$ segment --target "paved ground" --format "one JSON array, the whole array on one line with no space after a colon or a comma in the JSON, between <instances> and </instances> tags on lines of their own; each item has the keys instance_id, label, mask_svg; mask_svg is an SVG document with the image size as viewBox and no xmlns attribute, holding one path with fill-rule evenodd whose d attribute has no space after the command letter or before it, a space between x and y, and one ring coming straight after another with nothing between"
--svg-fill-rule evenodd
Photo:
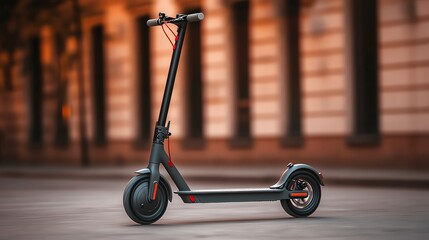
<instances>
[{"instance_id":1,"label":"paved ground","mask_svg":"<svg viewBox=\"0 0 429 240\"><path fill-rule=\"evenodd\" d=\"M321 206L312 217L305 219L295 219L287 216L278 202L188 205L181 203L178 197L174 198L163 218L153 226L140 226L133 223L125 214L122 207L122 192L126 180L96 180L9 178L2 177L0 181L0 239L178 239L191 239L195 238L214 239L288 239L296 238L343 239L429 239L429 190L394 189L351 187L324 187ZM214 185L191 183L191 187L217 187ZM236 187L244 184L227 185L223 182L221 187Z\"/></svg>"}]
</instances>

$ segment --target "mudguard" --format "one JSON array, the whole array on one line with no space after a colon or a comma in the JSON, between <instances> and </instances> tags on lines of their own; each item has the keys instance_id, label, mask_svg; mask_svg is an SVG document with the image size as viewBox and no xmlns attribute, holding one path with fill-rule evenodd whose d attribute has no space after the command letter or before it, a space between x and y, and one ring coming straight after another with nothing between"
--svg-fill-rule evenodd
<instances>
[{"instance_id":1,"label":"mudguard","mask_svg":"<svg viewBox=\"0 0 429 240\"><path fill-rule=\"evenodd\" d=\"M167 189L169 201L172 202L172 190L170 185L167 180L166 180L164 176L160 175L160 183ZM134 172L138 175L142 175L149 174L151 173L150 169L146 168L142 168L144 169L141 169Z\"/></svg>"},{"instance_id":2,"label":"mudguard","mask_svg":"<svg viewBox=\"0 0 429 240\"><path fill-rule=\"evenodd\" d=\"M322 174L317 171L312 167L306 164L295 164L289 163L287 168L282 175L276 184L270 186L271 189L275 189L282 188L287 181L291 174L292 174L296 171L301 170L306 171L313 175L320 185L324 186Z\"/></svg>"}]
</instances>

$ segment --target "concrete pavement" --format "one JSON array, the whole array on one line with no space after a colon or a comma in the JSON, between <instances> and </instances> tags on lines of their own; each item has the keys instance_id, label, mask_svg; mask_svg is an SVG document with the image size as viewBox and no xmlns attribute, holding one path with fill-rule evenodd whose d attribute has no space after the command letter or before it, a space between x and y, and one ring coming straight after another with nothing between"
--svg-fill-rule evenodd
<instances>
[{"instance_id":1,"label":"concrete pavement","mask_svg":"<svg viewBox=\"0 0 429 240\"><path fill-rule=\"evenodd\" d=\"M425 189L404 189L327 186L322 188L322 200L316 212L308 218L302 219L293 218L286 214L278 201L272 202L202 204L183 204L175 194L164 216L153 225L143 226L136 224L127 217L122 206L122 192L128 179L96 180L28 178L14 178L0 177L0 239L68 240L81 239L125 240L132 239L254 239L427 239L429 235L428 223L429 219L429 192ZM253 187L263 187L265 184L233 183L222 183L218 184L194 182L189 185L196 189L206 188Z\"/></svg>"}]
</instances>

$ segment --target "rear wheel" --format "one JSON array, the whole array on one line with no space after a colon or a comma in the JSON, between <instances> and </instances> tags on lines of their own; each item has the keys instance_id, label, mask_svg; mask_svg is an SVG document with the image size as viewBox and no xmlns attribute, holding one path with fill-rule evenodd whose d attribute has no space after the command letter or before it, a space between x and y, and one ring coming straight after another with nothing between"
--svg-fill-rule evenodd
<instances>
[{"instance_id":1,"label":"rear wheel","mask_svg":"<svg viewBox=\"0 0 429 240\"><path fill-rule=\"evenodd\" d=\"M166 210L168 202L168 196L167 191L161 183L159 185L156 196L156 200L150 201L148 197L149 183L149 175L138 175L129 181L124 191L123 198L123 202L124 208L127 214L131 219L137 223L145 225L153 223L160 219L162 217Z\"/></svg>"},{"instance_id":2,"label":"rear wheel","mask_svg":"<svg viewBox=\"0 0 429 240\"><path fill-rule=\"evenodd\" d=\"M290 215L296 217L306 217L312 214L317 208L320 202L321 196L321 189L319 184L315 177L309 173L304 171L298 171L293 173L287 182L285 187L289 190L301 190L308 191L308 196L305 198L299 198L285 199L281 200L281 204L284 210Z\"/></svg>"}]
</instances>

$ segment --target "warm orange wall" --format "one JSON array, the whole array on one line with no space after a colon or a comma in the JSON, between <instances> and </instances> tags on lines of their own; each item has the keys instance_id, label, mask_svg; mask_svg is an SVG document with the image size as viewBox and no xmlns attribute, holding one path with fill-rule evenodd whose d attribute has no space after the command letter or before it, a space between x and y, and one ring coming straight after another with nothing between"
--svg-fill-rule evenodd
<instances>
[{"instance_id":1,"label":"warm orange wall","mask_svg":"<svg viewBox=\"0 0 429 240\"><path fill-rule=\"evenodd\" d=\"M288 149L280 146L277 139L282 137L286 120L284 86L285 80L283 45L287 38L284 33L282 13L278 8L281 0L250 0L250 60L249 64L250 76L251 131L255 146L249 149L232 150L227 143L232 134L234 90L232 51L229 6L225 0L203 0L199 3L206 17L202 24L202 34L204 133L207 143L207 148L193 151L183 149L181 143L174 146L178 160L184 163L197 161L195 153L202 153L209 159L201 163L227 162L232 164L249 161L256 164L265 159L273 164L282 161L285 155L298 160L307 160L314 163L359 166L369 166L375 161L378 167L388 162L392 167L411 167L426 166L429 126L429 12L429 1L379 0L379 37L381 142L380 146L364 147L353 147L348 145L346 139L350 132L351 91L348 74L348 43L347 0L317 0L312 4L301 9L301 39L302 105L304 140L304 147ZM84 48L84 82L88 137L92 139L93 126L92 115L93 110L90 48L91 50L90 28L101 23L105 30L107 130L108 144L106 148L91 148L92 157L97 164L111 164L119 162L135 162L147 151L134 149L137 125L137 101L136 36L135 24L138 16L148 14L155 18L160 10L173 14L199 1L160 0L156 1L96 1L86 0L83 20ZM42 25L38 31L23 29L26 33L40 36L41 40L44 83L43 118L44 142L41 149L32 150L27 147L28 121L27 77L24 64L25 50L20 48L15 54L15 65L12 71L14 90L10 92L0 92L0 129L2 133L0 155L7 156L7 162L58 164L78 164L78 151L75 145L79 138L78 125L78 93L77 68L72 64L67 71L68 81L68 99L71 109L70 130L72 146L63 150L54 148L55 82L52 41L54 30L48 25ZM151 84L153 111L151 118L156 121L172 51L170 45L160 28L152 28L151 68L152 72ZM183 68L179 68L169 116L171 122L174 139L181 139L185 134L186 107L184 87L186 75ZM67 55L73 54L76 48L76 40L72 37L67 40ZM186 64L182 57L181 65Z\"/></svg>"}]
</instances>

